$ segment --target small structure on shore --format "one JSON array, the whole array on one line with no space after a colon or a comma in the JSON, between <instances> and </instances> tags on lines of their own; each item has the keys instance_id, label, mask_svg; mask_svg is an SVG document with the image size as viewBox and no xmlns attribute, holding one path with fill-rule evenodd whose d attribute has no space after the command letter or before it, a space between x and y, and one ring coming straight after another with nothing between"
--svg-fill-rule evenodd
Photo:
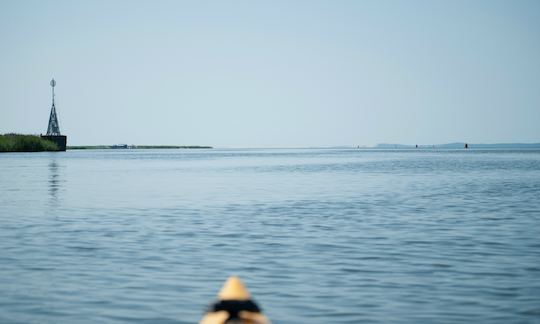
<instances>
[{"instance_id":1,"label":"small structure on shore","mask_svg":"<svg viewBox=\"0 0 540 324\"><path fill-rule=\"evenodd\" d=\"M48 126L46 135L41 135L42 138L50 141L55 143L58 147L60 151L66 151L67 140L67 136L61 134L57 116L56 112L54 87L56 86L56 82L53 78L50 83L52 90L52 104Z\"/></svg>"}]
</instances>

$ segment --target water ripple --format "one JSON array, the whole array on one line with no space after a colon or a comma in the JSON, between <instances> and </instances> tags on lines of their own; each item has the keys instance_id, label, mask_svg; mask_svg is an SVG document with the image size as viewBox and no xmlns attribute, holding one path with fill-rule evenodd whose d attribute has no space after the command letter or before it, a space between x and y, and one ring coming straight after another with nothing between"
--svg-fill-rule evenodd
<instances>
[{"instance_id":1,"label":"water ripple","mask_svg":"<svg viewBox=\"0 0 540 324\"><path fill-rule=\"evenodd\" d=\"M1 155L0 170L0 322L13 323L42 322L69 323L103 322L196 323L228 274L239 274L247 283L256 300L275 323L350 323L470 322L534 322L538 320L540 299L540 240L540 151L425 151L301 150L256 150L152 151L152 150L67 152L63 154Z\"/></svg>"}]
</instances>

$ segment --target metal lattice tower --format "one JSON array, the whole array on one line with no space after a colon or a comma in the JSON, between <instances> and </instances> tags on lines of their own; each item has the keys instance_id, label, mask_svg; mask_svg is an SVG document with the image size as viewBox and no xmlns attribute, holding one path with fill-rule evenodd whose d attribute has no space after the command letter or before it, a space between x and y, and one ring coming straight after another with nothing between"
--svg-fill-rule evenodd
<instances>
[{"instance_id":1,"label":"metal lattice tower","mask_svg":"<svg viewBox=\"0 0 540 324\"><path fill-rule=\"evenodd\" d=\"M56 84L56 82L53 77L50 83L50 84L52 88L52 105L50 115L47 132L47 135L51 136L56 136L61 135L55 106L55 100L54 102L55 97L54 88Z\"/></svg>"}]
</instances>

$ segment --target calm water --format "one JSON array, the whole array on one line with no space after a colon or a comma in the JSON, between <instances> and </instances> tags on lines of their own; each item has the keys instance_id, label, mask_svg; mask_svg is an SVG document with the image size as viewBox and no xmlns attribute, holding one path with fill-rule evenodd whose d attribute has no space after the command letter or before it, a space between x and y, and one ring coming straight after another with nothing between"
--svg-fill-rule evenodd
<instances>
[{"instance_id":1,"label":"calm water","mask_svg":"<svg viewBox=\"0 0 540 324\"><path fill-rule=\"evenodd\" d=\"M111 150L56 153L0 154L0 323L92 323L109 322L195 323L229 274L239 274L273 323L360 323L461 322L540 323L540 151L381 151L347 150Z\"/></svg>"}]
</instances>

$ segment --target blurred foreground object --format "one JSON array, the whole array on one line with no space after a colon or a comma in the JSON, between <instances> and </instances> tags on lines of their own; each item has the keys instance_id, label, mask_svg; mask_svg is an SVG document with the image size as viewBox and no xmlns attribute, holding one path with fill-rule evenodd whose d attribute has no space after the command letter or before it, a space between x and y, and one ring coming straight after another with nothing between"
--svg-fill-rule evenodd
<instances>
[{"instance_id":1,"label":"blurred foreground object","mask_svg":"<svg viewBox=\"0 0 540 324\"><path fill-rule=\"evenodd\" d=\"M217 301L211 304L203 318L201 319L200 324L270 324L270 321L262 314L260 309L251 298L249 293L238 277L232 276L226 282L219 293Z\"/></svg>"}]
</instances>

